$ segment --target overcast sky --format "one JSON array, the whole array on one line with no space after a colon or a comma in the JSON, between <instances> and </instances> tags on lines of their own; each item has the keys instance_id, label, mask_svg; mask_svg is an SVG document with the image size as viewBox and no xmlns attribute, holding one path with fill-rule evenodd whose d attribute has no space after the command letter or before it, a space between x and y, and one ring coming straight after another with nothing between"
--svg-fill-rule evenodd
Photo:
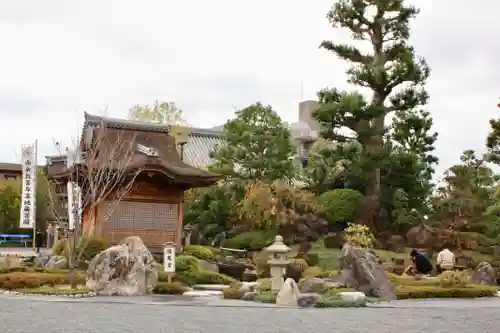
<instances>
[{"instance_id":1,"label":"overcast sky","mask_svg":"<svg viewBox=\"0 0 500 333\"><path fill-rule=\"evenodd\" d=\"M314 99L317 91L326 86L345 87L345 64L317 46L324 39L345 40L345 34L330 27L325 17L333 0L210 0L157 1L101 0L74 1L54 0L1 0L0 5L0 100L0 162L17 162L20 144L39 139L39 163L44 162L44 156L56 152L53 140L70 143L70 138L82 126L83 112L98 114L106 109L109 116L123 117L133 104L151 103L156 99L175 102L182 108L189 123L199 127L211 127L225 122L234 112L234 108L241 108L257 101L272 105L285 121L293 122L297 117L297 104L301 99L301 76L304 82L303 99ZM499 115L496 105L500 92L500 71L497 48L500 2L492 0L481 0L481 6L473 6L466 0L418 0L421 12L413 27L412 43L431 65L432 72L428 87L431 97L429 108L435 120L435 129L439 132L438 151L442 169L457 161L461 151L469 148L482 150L488 130L488 119Z\"/></svg>"}]
</instances>

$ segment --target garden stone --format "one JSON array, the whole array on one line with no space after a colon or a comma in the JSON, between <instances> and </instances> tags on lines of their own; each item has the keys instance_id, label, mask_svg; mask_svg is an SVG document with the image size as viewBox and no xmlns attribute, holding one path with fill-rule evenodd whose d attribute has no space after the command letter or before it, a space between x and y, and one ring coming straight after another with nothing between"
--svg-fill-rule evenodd
<instances>
[{"instance_id":1,"label":"garden stone","mask_svg":"<svg viewBox=\"0 0 500 333\"><path fill-rule=\"evenodd\" d=\"M45 268L54 269L66 269L69 267L69 263L68 258L67 258L63 256L51 256L47 263L45 264Z\"/></svg>"},{"instance_id":2,"label":"garden stone","mask_svg":"<svg viewBox=\"0 0 500 333\"><path fill-rule=\"evenodd\" d=\"M219 268L217 264L216 263L212 263L205 260L200 260L199 259L200 267L204 270L212 271L217 273L219 272Z\"/></svg>"},{"instance_id":3,"label":"garden stone","mask_svg":"<svg viewBox=\"0 0 500 333\"><path fill-rule=\"evenodd\" d=\"M342 249L339 259L342 268L341 277L342 281L346 287L364 291L370 295L376 297L386 300L396 300L395 290L385 271L378 262L376 257L368 251L354 247L346 243Z\"/></svg>"},{"instance_id":4,"label":"garden stone","mask_svg":"<svg viewBox=\"0 0 500 333\"><path fill-rule=\"evenodd\" d=\"M367 297L366 296L363 292L359 292L358 291L354 292L341 292L337 293L338 297L343 300L345 301L352 302L356 302L362 300L363 300Z\"/></svg>"},{"instance_id":5,"label":"garden stone","mask_svg":"<svg viewBox=\"0 0 500 333\"><path fill-rule=\"evenodd\" d=\"M314 278L307 278L299 282L298 286L301 293L323 293L326 288L326 284L324 280L320 278L312 277Z\"/></svg>"},{"instance_id":6,"label":"garden stone","mask_svg":"<svg viewBox=\"0 0 500 333\"><path fill-rule=\"evenodd\" d=\"M255 296L259 295L259 293L255 291L249 291L244 293L241 299L242 300L250 301L254 299Z\"/></svg>"},{"instance_id":7,"label":"garden stone","mask_svg":"<svg viewBox=\"0 0 500 333\"><path fill-rule=\"evenodd\" d=\"M251 292L255 291L259 284L258 282L242 282L240 289L240 291L245 292Z\"/></svg>"},{"instance_id":8,"label":"garden stone","mask_svg":"<svg viewBox=\"0 0 500 333\"><path fill-rule=\"evenodd\" d=\"M44 255L40 254L40 255L36 257L34 261L33 266L37 268L46 268L47 263L50 261L51 257L51 255Z\"/></svg>"},{"instance_id":9,"label":"garden stone","mask_svg":"<svg viewBox=\"0 0 500 333\"><path fill-rule=\"evenodd\" d=\"M138 295L142 295L151 293L158 280L156 267L153 256L148 250L140 238L136 236L132 236L127 238L115 246L113 246L101 252L93 258L89 265L87 272L87 287L91 288L101 295L121 295L125 296Z\"/></svg>"},{"instance_id":10,"label":"garden stone","mask_svg":"<svg viewBox=\"0 0 500 333\"><path fill-rule=\"evenodd\" d=\"M298 298L300 294L297 284L294 279L288 278L284 283L276 298L276 305L297 306Z\"/></svg>"},{"instance_id":11,"label":"garden stone","mask_svg":"<svg viewBox=\"0 0 500 333\"><path fill-rule=\"evenodd\" d=\"M322 297L319 294L315 293L306 293L298 295L297 304L300 307L314 307L318 301L320 301Z\"/></svg>"},{"instance_id":12,"label":"garden stone","mask_svg":"<svg viewBox=\"0 0 500 333\"><path fill-rule=\"evenodd\" d=\"M492 285L496 285L496 272L494 268L487 262L481 262L475 269L473 275L472 280L474 284Z\"/></svg>"}]
</instances>

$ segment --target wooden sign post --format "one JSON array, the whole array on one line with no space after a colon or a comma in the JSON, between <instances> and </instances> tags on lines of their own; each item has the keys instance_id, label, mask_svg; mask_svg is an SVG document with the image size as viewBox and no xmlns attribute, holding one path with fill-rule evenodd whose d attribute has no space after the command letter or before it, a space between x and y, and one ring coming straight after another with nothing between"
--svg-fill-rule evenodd
<instances>
[{"instance_id":1,"label":"wooden sign post","mask_svg":"<svg viewBox=\"0 0 500 333\"><path fill-rule=\"evenodd\" d=\"M167 272L168 282L169 284L172 283L172 278L175 273L176 268L175 265L175 258L176 254L175 251L176 245L172 242L168 242L164 244L164 270L166 274Z\"/></svg>"}]
</instances>

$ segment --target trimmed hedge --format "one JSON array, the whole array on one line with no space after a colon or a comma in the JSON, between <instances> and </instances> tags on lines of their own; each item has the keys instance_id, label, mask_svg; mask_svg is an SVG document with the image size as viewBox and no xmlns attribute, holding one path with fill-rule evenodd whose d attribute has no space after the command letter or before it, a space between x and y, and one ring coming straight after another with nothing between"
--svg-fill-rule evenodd
<instances>
[{"instance_id":1,"label":"trimmed hedge","mask_svg":"<svg viewBox=\"0 0 500 333\"><path fill-rule=\"evenodd\" d=\"M158 282L160 283L157 283L153 290L154 295L155 294L163 294L176 295L180 295L187 291L188 289L186 286L178 282L167 283L163 282Z\"/></svg>"},{"instance_id":2,"label":"trimmed hedge","mask_svg":"<svg viewBox=\"0 0 500 333\"><path fill-rule=\"evenodd\" d=\"M491 297L495 296L498 292L498 288L494 286L478 285L469 285L465 287L454 287L446 288L442 287L420 286L396 286L396 294L399 299L411 299L434 298L468 298Z\"/></svg>"},{"instance_id":3,"label":"trimmed hedge","mask_svg":"<svg viewBox=\"0 0 500 333\"><path fill-rule=\"evenodd\" d=\"M201 245L187 245L189 246L185 246L183 250L183 254L190 255L202 260L204 260L209 262L213 262L215 259L215 255L213 251L209 248Z\"/></svg>"},{"instance_id":4,"label":"trimmed hedge","mask_svg":"<svg viewBox=\"0 0 500 333\"><path fill-rule=\"evenodd\" d=\"M10 272L12 273L0 274L0 289L12 290L17 289L32 289L44 286L64 285L70 283L70 274L53 274L49 273L27 272ZM85 276L78 274L77 277L77 284L85 284Z\"/></svg>"}]
</instances>

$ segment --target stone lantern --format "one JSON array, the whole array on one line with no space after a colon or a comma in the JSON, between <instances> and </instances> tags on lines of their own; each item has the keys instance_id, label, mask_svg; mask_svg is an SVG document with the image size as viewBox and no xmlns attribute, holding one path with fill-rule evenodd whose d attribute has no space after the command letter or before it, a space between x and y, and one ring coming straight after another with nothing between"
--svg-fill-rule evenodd
<instances>
[{"instance_id":1,"label":"stone lantern","mask_svg":"<svg viewBox=\"0 0 500 333\"><path fill-rule=\"evenodd\" d=\"M270 273L272 285L271 286L271 291L275 293L279 292L284 283L284 276L286 272L286 268L290 261L287 257L287 255L292 249L283 243L283 236L277 235L274 243L264 250L269 254L269 258L267 262L270 268Z\"/></svg>"}]
</instances>

